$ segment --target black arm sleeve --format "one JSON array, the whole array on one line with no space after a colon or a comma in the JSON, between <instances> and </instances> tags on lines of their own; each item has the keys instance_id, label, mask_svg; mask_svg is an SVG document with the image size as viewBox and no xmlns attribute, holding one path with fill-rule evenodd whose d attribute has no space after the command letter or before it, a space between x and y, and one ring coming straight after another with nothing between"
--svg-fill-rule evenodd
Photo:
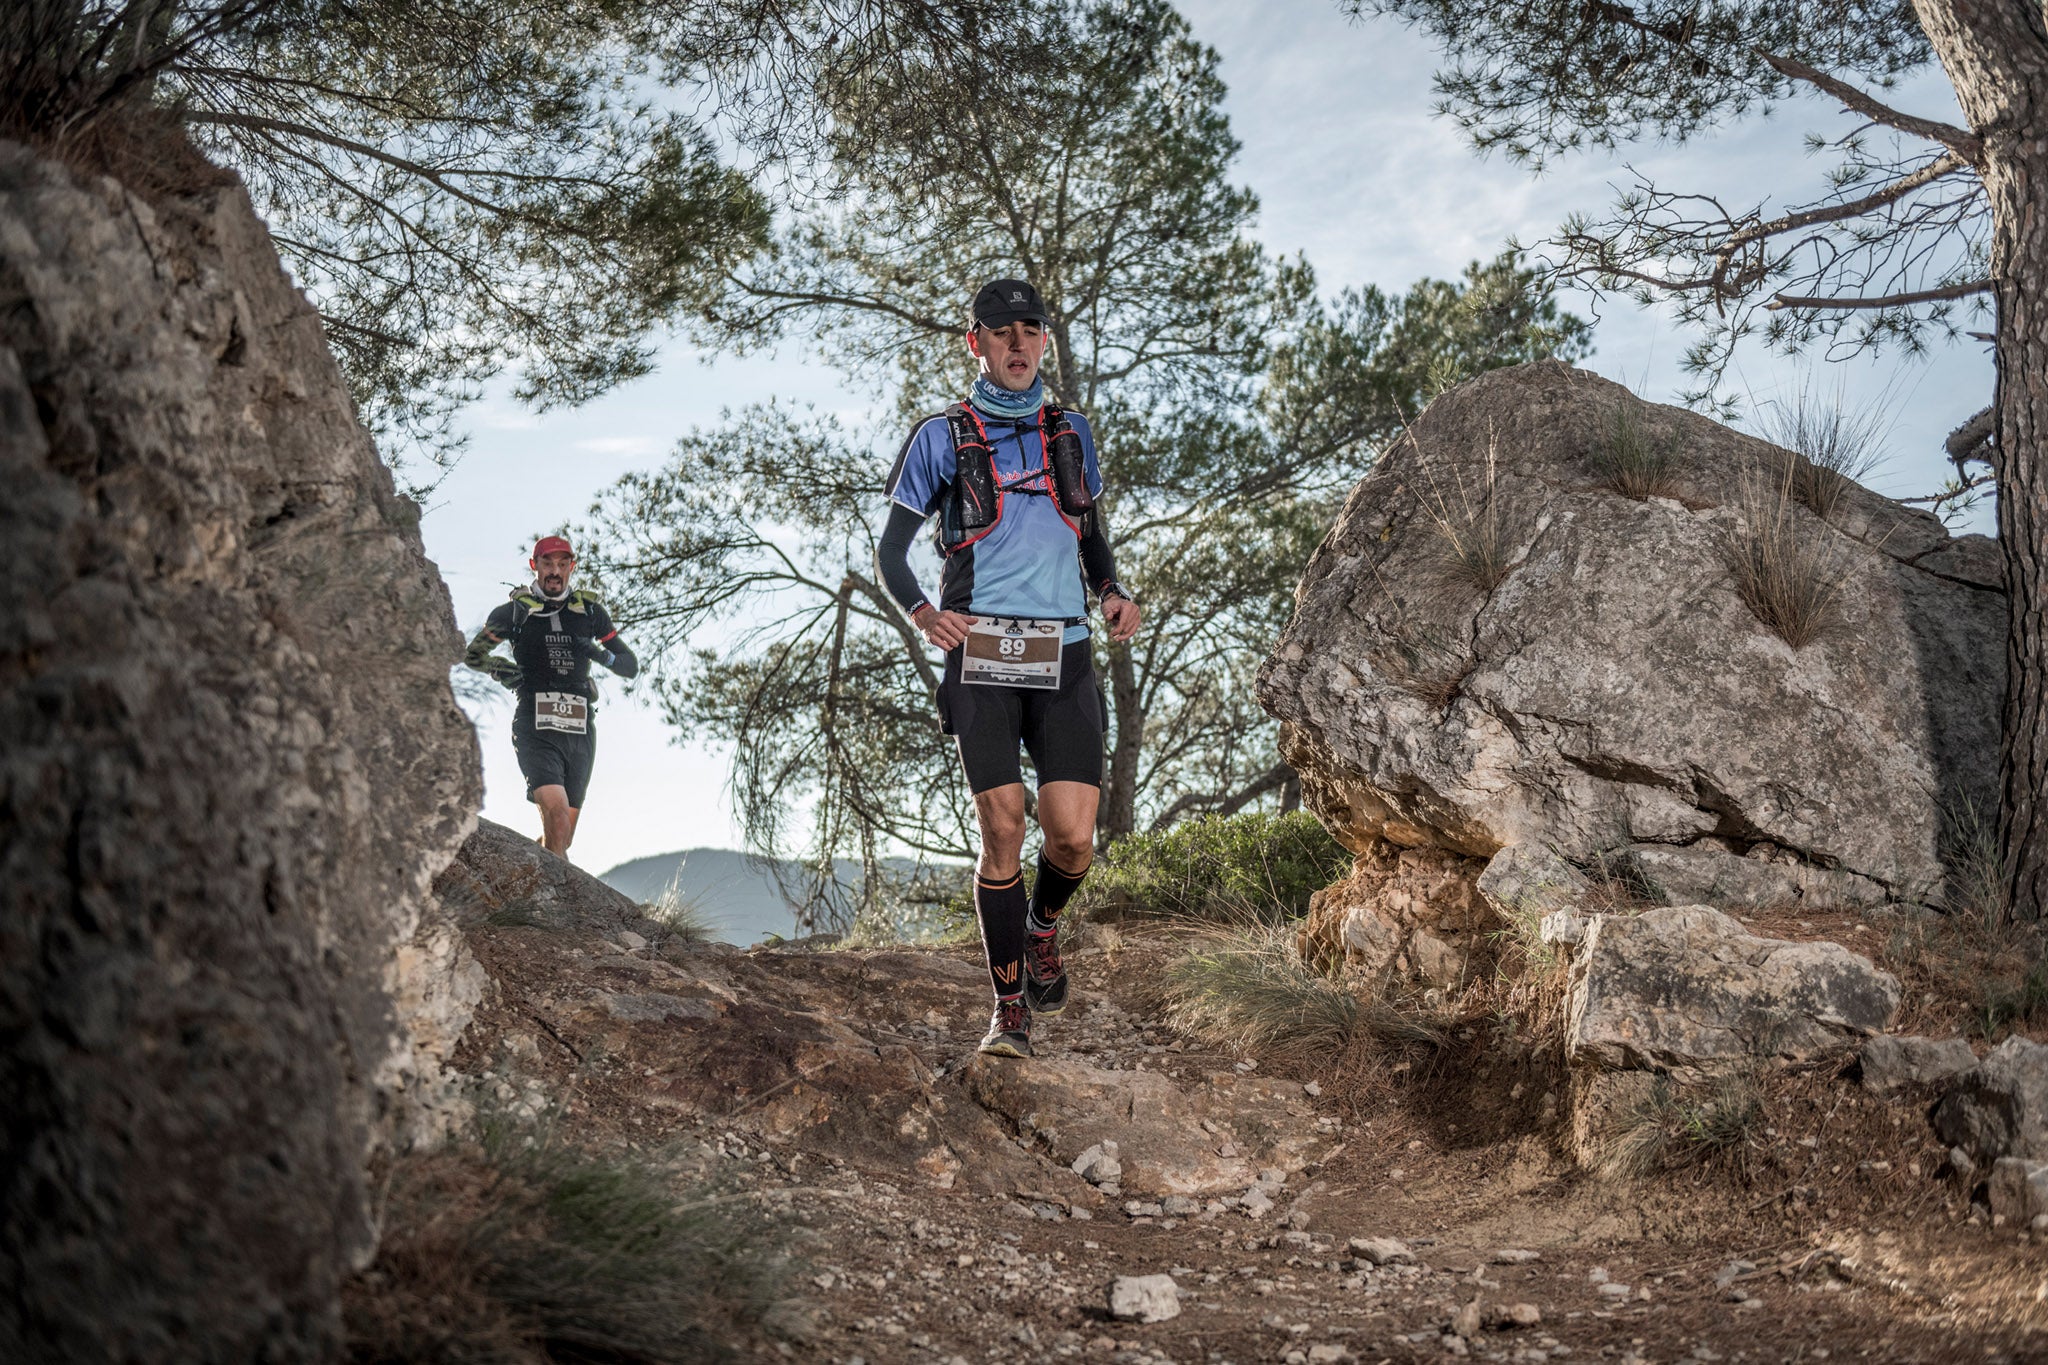
<instances>
[{"instance_id":1,"label":"black arm sleeve","mask_svg":"<svg viewBox=\"0 0 2048 1365\"><path fill-rule=\"evenodd\" d=\"M1108 541L1102 514L1099 508L1090 514L1087 532L1080 540L1079 551L1084 577L1089 587L1100 595L1104 587L1116 581L1113 553Z\"/></svg>"},{"instance_id":2,"label":"black arm sleeve","mask_svg":"<svg viewBox=\"0 0 2048 1365\"><path fill-rule=\"evenodd\" d=\"M593 606L596 634L592 642L592 657L619 677L629 679L637 675L639 668L637 657L624 641L605 607L598 604Z\"/></svg>"},{"instance_id":3,"label":"black arm sleeve","mask_svg":"<svg viewBox=\"0 0 2048 1365\"><path fill-rule=\"evenodd\" d=\"M929 602L908 563L908 549L927 518L898 503L892 503L889 518L877 548L876 557L877 572L890 595L907 615Z\"/></svg>"}]
</instances>

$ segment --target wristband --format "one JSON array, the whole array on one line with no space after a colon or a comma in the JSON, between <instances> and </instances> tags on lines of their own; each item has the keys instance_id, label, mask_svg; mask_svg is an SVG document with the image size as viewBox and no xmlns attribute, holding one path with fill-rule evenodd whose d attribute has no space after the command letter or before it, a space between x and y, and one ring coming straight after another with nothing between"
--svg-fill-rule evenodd
<instances>
[{"instance_id":1,"label":"wristband","mask_svg":"<svg viewBox=\"0 0 2048 1365\"><path fill-rule=\"evenodd\" d=\"M1105 601L1112 595L1136 605L1135 597L1119 583L1114 580L1107 580L1098 587L1098 598Z\"/></svg>"},{"instance_id":2,"label":"wristband","mask_svg":"<svg viewBox=\"0 0 2048 1365\"><path fill-rule=\"evenodd\" d=\"M912 609L910 613L910 620L921 629L921 613L931 612L936 614L936 609L927 601Z\"/></svg>"}]
</instances>

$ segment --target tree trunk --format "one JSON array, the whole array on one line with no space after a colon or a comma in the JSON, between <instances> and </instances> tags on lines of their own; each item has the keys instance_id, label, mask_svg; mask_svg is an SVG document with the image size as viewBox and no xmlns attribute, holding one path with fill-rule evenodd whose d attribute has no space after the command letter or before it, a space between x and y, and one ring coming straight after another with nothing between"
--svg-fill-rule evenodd
<instances>
[{"instance_id":1,"label":"tree trunk","mask_svg":"<svg viewBox=\"0 0 2048 1365\"><path fill-rule=\"evenodd\" d=\"M1111 720L1103 797L1098 812L1097 842L1100 847L1135 830L1138 769L1141 756L1143 725L1136 668L1128 645L1106 644Z\"/></svg>"},{"instance_id":2,"label":"tree trunk","mask_svg":"<svg viewBox=\"0 0 2048 1365\"><path fill-rule=\"evenodd\" d=\"M2048 475L2039 456L2048 430L2048 138L2048 16L2039 0L1916 0L1916 8L1973 132L1985 140L1981 166L1993 223L1990 269L1997 309L1995 436L1998 530L2005 564L2009 611L1999 817L2010 917L2034 921L2048 911Z\"/></svg>"}]
</instances>

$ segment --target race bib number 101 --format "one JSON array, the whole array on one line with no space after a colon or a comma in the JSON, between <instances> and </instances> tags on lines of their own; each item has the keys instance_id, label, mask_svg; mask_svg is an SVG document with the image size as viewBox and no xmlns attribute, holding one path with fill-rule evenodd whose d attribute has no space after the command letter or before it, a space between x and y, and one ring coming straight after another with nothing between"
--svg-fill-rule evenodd
<instances>
[{"instance_id":1,"label":"race bib number 101","mask_svg":"<svg viewBox=\"0 0 2048 1365\"><path fill-rule=\"evenodd\" d=\"M584 734L588 731L588 700L580 694L557 692L540 692L535 694L535 725L537 730Z\"/></svg>"},{"instance_id":2,"label":"race bib number 101","mask_svg":"<svg viewBox=\"0 0 2048 1365\"><path fill-rule=\"evenodd\" d=\"M965 683L1057 690L1059 686L1065 622L1056 620L1037 620L1017 618L979 617L970 628L963 652L961 676Z\"/></svg>"}]
</instances>

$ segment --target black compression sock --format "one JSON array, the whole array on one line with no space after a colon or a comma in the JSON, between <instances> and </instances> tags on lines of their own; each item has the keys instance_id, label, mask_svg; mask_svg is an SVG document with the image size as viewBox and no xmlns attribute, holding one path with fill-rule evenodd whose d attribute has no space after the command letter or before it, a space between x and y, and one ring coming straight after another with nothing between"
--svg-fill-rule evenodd
<instances>
[{"instance_id":1,"label":"black compression sock","mask_svg":"<svg viewBox=\"0 0 2048 1365\"><path fill-rule=\"evenodd\" d=\"M1018 994L1022 988L1022 968L1027 901L1022 879L1020 872L1005 882L994 883L977 876L975 886L975 904L994 992L998 1000Z\"/></svg>"},{"instance_id":2,"label":"black compression sock","mask_svg":"<svg viewBox=\"0 0 2048 1365\"><path fill-rule=\"evenodd\" d=\"M1056 928L1058 917L1084 879L1089 868L1085 865L1079 873L1070 873L1051 863L1041 848L1037 861L1036 877L1029 903L1028 928L1033 933L1044 933Z\"/></svg>"}]
</instances>

